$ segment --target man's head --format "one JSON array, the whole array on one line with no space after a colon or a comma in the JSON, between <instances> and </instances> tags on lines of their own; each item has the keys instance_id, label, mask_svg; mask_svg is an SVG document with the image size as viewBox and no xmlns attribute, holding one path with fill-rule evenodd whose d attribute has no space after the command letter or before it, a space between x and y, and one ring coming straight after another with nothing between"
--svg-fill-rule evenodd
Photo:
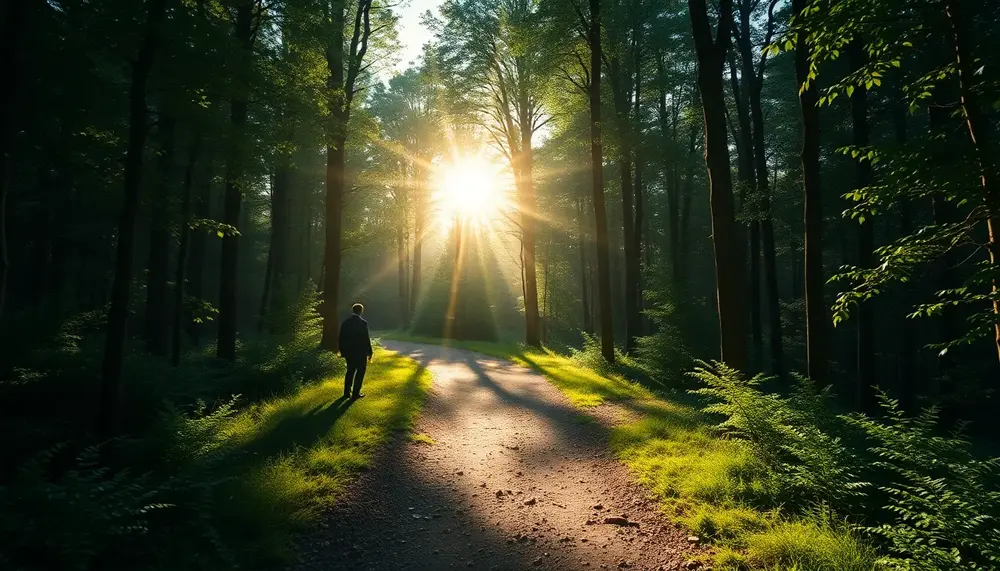
<instances>
[{"instance_id":1,"label":"man's head","mask_svg":"<svg viewBox=\"0 0 1000 571\"><path fill-rule=\"evenodd\" d=\"M360 316L362 315L364 311L364 307L361 303L356 303L352 306L352 310L353 314Z\"/></svg>"}]
</instances>

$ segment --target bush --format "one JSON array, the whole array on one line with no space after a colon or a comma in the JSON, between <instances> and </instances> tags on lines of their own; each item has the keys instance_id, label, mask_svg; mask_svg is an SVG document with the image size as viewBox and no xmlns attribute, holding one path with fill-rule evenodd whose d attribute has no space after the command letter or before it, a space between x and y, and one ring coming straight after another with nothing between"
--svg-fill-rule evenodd
<instances>
[{"instance_id":1,"label":"bush","mask_svg":"<svg viewBox=\"0 0 1000 571\"><path fill-rule=\"evenodd\" d=\"M803 569L853 569L858 567L827 558L823 564L809 554L833 545L837 552L850 553L855 540L839 535L817 535L784 556L772 556L792 543L775 535L780 528L801 538L810 522L828 524L837 516L855 524L851 528L872 538L885 554L877 560L883 568L918 571L995 569L1000 565L1000 458L980 459L962 434L938 435L938 411L933 407L910 419L900 410L898 402L882 395L881 402L885 420L876 420L860 415L837 414L827 391L816 391L806 379L799 379L790 397L762 392L766 377L745 378L738 372L719 363L703 364L692 374L707 386L692 392L712 400L703 410L725 418L717 427L726 437L742 442L775 479L784 512L800 516L802 522L776 528L749 538L747 556L771 566L777 562ZM739 553L722 557L738 569Z\"/></svg>"},{"instance_id":2,"label":"bush","mask_svg":"<svg viewBox=\"0 0 1000 571\"><path fill-rule=\"evenodd\" d=\"M614 365L610 365L603 357L601 340L593 335L583 332L583 345L581 349L572 348L570 352L570 356L573 362L579 366L596 372L602 375L608 375L615 374L617 370ZM624 355L619 348L615 347L614 351L616 363L620 363L626 360Z\"/></svg>"},{"instance_id":3,"label":"bush","mask_svg":"<svg viewBox=\"0 0 1000 571\"><path fill-rule=\"evenodd\" d=\"M880 561L892 569L919 570L972 570L1000 568L1000 458L982 459L973 454L969 442L960 435L942 436L935 434L939 413L933 406L914 418L907 418L899 408L899 403L882 394L881 399L889 423L885 423L860 416L851 417L851 421L866 432L874 444L871 449L879 459L874 465L888 471L895 477L880 489L888 495L889 503L883 507L893 519L888 523L864 528L869 533L885 540L890 554Z\"/></svg>"},{"instance_id":4,"label":"bush","mask_svg":"<svg viewBox=\"0 0 1000 571\"><path fill-rule=\"evenodd\" d=\"M5 459L0 465L0 567L24 570L123 569L219 569L270 566L299 516L302 481L281 477L281 462L261 466L264 458L246 453L232 436L238 421L259 425L252 404L292 394L306 384L337 374L343 366L330 352L320 350L314 295L311 291L288 313L290 328L280 334L242 340L236 364L221 362L208 351L187 352L180 367L167 366L162 359L134 352L126 359L124 407L127 438L97 445L90 444L99 385L100 317L88 314L67 321L49 343L34 353L23 355L15 371L0 383L0 439Z\"/></svg>"},{"instance_id":5,"label":"bush","mask_svg":"<svg viewBox=\"0 0 1000 571\"><path fill-rule=\"evenodd\" d=\"M724 416L725 420L716 427L726 436L746 442L757 459L765 464L776 479L787 504L801 510L809 510L820 504L830 503L840 505L856 503L863 498L864 483L858 480L863 458L847 448L841 438L832 434L850 433L847 423L830 412L832 398L828 391L816 391L807 379L797 377L792 396L784 397L775 393L764 393L760 387L771 380L761 374L748 380L740 373L720 363L710 365L704 363L691 374L707 386L690 392L713 400L704 409L707 413Z\"/></svg>"}]
</instances>

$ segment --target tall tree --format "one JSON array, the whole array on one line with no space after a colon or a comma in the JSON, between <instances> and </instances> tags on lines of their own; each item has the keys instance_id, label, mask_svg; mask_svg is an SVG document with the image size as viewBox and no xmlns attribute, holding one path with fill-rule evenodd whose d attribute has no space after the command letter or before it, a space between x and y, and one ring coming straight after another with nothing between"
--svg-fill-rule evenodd
<instances>
[{"instance_id":1,"label":"tall tree","mask_svg":"<svg viewBox=\"0 0 1000 571\"><path fill-rule=\"evenodd\" d=\"M714 38L705 0L688 0L698 66L697 77L704 113L706 156L709 174L713 240L715 251L716 283L722 360L736 369L746 369L748 362L745 307L745 272L736 224L732 181L730 169L725 101L722 76L731 38L732 16L732 0L721 0L719 4L719 17Z\"/></svg>"},{"instance_id":2,"label":"tall tree","mask_svg":"<svg viewBox=\"0 0 1000 571\"><path fill-rule=\"evenodd\" d=\"M967 29L968 18L964 13L962 0L947 0L946 13L951 25L954 51L960 89L960 103L966 126L975 150L975 155L982 192L982 202L985 212L984 218L988 236L987 248L991 274L995 340L995 348L1000 359L1000 170L997 166L996 149L994 138L995 123L986 116L977 90L981 80L973 66L974 59Z\"/></svg>"},{"instance_id":3,"label":"tall tree","mask_svg":"<svg viewBox=\"0 0 1000 571\"><path fill-rule=\"evenodd\" d=\"M605 200L603 166L603 145L601 131L601 66L602 60L601 37L601 0L589 0L589 20L586 26L586 36L590 54L590 72L588 86L588 96L590 116L591 169L592 173L592 201L595 218L595 231L597 258L597 276L600 328L603 358L609 363L615 362L611 292L608 225Z\"/></svg>"},{"instance_id":4,"label":"tall tree","mask_svg":"<svg viewBox=\"0 0 1000 571\"><path fill-rule=\"evenodd\" d=\"M240 0L236 7L234 22L234 36L237 42L236 73L230 104L231 139L228 144L223 211L223 222L227 227L223 239L220 269L217 356L229 361L235 361L236 355L238 300L238 278L240 213L242 208L245 164L246 131L249 107L249 72L251 64L255 34L263 8L259 0Z\"/></svg>"},{"instance_id":5,"label":"tall tree","mask_svg":"<svg viewBox=\"0 0 1000 571\"><path fill-rule=\"evenodd\" d=\"M371 17L372 0L358 0L354 13L353 31L346 57L344 50L346 10L346 0L332 0L328 13L330 40L326 50L330 96L329 119L329 143L327 147L326 194L326 240L324 258L323 303L323 330L321 347L335 352L338 346L339 320L339 295L342 254L342 219L346 182L346 146L348 138L352 104L357 93L357 83L372 32Z\"/></svg>"},{"instance_id":6,"label":"tall tree","mask_svg":"<svg viewBox=\"0 0 1000 571\"><path fill-rule=\"evenodd\" d=\"M856 403L859 409L869 411L876 405L873 387L876 383L875 366L875 337L874 308L870 302L859 306L857 328L857 385L855 393ZM851 97L853 144L857 149L867 148L870 143L870 133L868 91L866 85L862 84L855 89ZM858 232L858 265L862 268L871 268L874 261L874 221L870 219L862 219ZM856 188L865 188L871 184L872 174L871 161L857 161L855 165L856 173ZM849 58L855 70L861 70L865 64L866 55L864 44L855 41L849 48Z\"/></svg>"},{"instance_id":7,"label":"tall tree","mask_svg":"<svg viewBox=\"0 0 1000 571\"><path fill-rule=\"evenodd\" d=\"M116 435L120 426L122 376L133 273L137 213L142 183L143 159L148 131L149 111L147 105L147 86L156 55L162 41L162 29L165 18L167 0L148 0L144 7L146 12L142 44L131 66L127 150L124 162L124 198L118 230L114 277L103 360L101 398L98 432L104 439Z\"/></svg>"},{"instance_id":8,"label":"tall tree","mask_svg":"<svg viewBox=\"0 0 1000 571\"><path fill-rule=\"evenodd\" d=\"M541 95L550 75L551 60L539 38L530 32L539 19L535 0L492 0L485 2L466 0L451 0L441 8L446 21L443 36L441 63L450 79L453 96L464 103L469 111L480 118L494 145L505 156L513 175L521 246L526 342L533 346L541 346L541 328L536 260L537 222L537 200L534 177L534 136L550 121L541 104Z\"/></svg>"},{"instance_id":9,"label":"tall tree","mask_svg":"<svg viewBox=\"0 0 1000 571\"><path fill-rule=\"evenodd\" d=\"M823 230L822 194L820 188L819 95L810 63L810 50L807 31L799 30L796 39L795 64L802 121L802 137L801 165L805 200L804 213L805 237L804 241L805 264L806 330L807 371L810 378L821 387L827 382L827 340L826 329L828 324L827 309L824 299ZM807 0L793 0L792 9L795 16L801 16L807 5Z\"/></svg>"},{"instance_id":10,"label":"tall tree","mask_svg":"<svg viewBox=\"0 0 1000 571\"><path fill-rule=\"evenodd\" d=\"M766 150L765 126L762 99L765 72L770 51L766 49L754 50L750 23L753 18L753 2L742 0L740 4L740 32L736 38L742 64L742 74L748 84L748 101L751 119L754 169L756 177L754 190L760 207L758 215L764 268L765 296L768 322L771 371L779 376L785 373L775 236L769 175ZM771 43L775 30L775 11L778 0L770 0L767 5L767 13L762 47L766 48ZM756 68L754 64L755 53L758 53Z\"/></svg>"}]
</instances>

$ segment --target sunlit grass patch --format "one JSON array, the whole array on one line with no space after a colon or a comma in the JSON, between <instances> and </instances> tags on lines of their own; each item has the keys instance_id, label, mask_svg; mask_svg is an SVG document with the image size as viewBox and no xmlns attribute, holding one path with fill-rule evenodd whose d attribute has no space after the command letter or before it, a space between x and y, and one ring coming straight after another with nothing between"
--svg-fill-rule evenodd
<instances>
[{"instance_id":1,"label":"sunlit grass patch","mask_svg":"<svg viewBox=\"0 0 1000 571\"><path fill-rule=\"evenodd\" d=\"M411 359L380 349L369 367L363 388L366 398L358 400L343 399L343 381L339 376L302 390L291 396L256 405L237 415L225 429L229 445L246 459L235 485L239 491L224 503L232 518L241 521L247 535L278 557L282 556L292 530L313 518L319 509L334 502L345 485L371 462L377 449L391 439L393 434L410 429L431 385L431 374Z\"/></svg>"},{"instance_id":2,"label":"sunlit grass patch","mask_svg":"<svg viewBox=\"0 0 1000 571\"><path fill-rule=\"evenodd\" d=\"M750 569L773 569L807 571L871 571L879 568L875 551L848 530L820 522L806 521L780 522L766 531L749 535L744 540L745 548L741 550L726 548L715 555L716 568L722 571L740 571Z\"/></svg>"},{"instance_id":3,"label":"sunlit grass patch","mask_svg":"<svg viewBox=\"0 0 1000 571\"><path fill-rule=\"evenodd\" d=\"M411 433L409 439L413 442L419 444L429 445L433 445L437 442L429 435L425 433Z\"/></svg>"}]
</instances>

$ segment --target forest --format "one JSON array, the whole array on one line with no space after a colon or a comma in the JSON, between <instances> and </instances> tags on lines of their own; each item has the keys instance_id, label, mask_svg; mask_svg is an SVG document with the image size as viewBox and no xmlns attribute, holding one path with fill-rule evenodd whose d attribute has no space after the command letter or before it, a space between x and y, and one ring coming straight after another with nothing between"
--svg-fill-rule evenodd
<instances>
[{"instance_id":1,"label":"forest","mask_svg":"<svg viewBox=\"0 0 1000 571\"><path fill-rule=\"evenodd\" d=\"M687 497L674 489L668 511L712 546L715 569L1000 570L1000 71L1000 3L987 0L440 0L157 0L2 0L0 39L0 339L0 569L34 570L284 568L299 537L367 461L296 456L306 436L281 432L279 402L297 402L343 371L337 329L358 301L377 337L515 348L525 354L564 355L577 367L634 383L659 398L691 405L726 457L727 488ZM386 434L344 435L367 454L415 419L428 383L417 364L380 348L368 376L396 379L410 403L370 420ZM811 528L778 555L757 548L797 525ZM625 463L655 481L651 447Z\"/></svg>"}]
</instances>

